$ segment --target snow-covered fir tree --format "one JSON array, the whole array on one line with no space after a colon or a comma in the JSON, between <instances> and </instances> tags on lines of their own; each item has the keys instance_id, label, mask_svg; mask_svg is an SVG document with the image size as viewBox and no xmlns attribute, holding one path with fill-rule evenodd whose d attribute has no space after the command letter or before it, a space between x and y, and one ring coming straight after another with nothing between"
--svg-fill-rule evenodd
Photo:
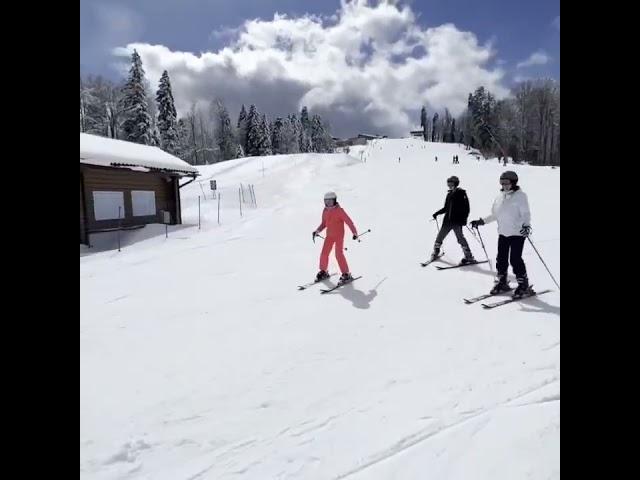
<instances>
[{"instance_id":1,"label":"snow-covered fir tree","mask_svg":"<svg viewBox=\"0 0 640 480\"><path fill-rule=\"evenodd\" d=\"M311 133L312 151L318 153L324 152L324 132L322 123L320 118L317 114L312 116L310 129Z\"/></svg>"},{"instance_id":2,"label":"snow-covered fir tree","mask_svg":"<svg viewBox=\"0 0 640 480\"><path fill-rule=\"evenodd\" d=\"M438 120L439 116L437 112L435 112L435 113L432 120L432 142L436 142L437 140L437 136Z\"/></svg>"},{"instance_id":3,"label":"snow-covered fir tree","mask_svg":"<svg viewBox=\"0 0 640 480\"><path fill-rule=\"evenodd\" d=\"M247 114L243 103L238 117L236 130L237 132L237 140L240 146L241 145L243 150L246 150L247 146L247 139L248 121Z\"/></svg>"},{"instance_id":4,"label":"snow-covered fir tree","mask_svg":"<svg viewBox=\"0 0 640 480\"><path fill-rule=\"evenodd\" d=\"M300 122L301 128L299 134L299 144L300 152L304 153L311 152L313 147L312 148L311 122L309 118L307 106L304 106L301 111Z\"/></svg>"},{"instance_id":5,"label":"snow-covered fir tree","mask_svg":"<svg viewBox=\"0 0 640 480\"><path fill-rule=\"evenodd\" d=\"M282 147L283 153L289 154L290 153L295 153L292 149L292 139L294 139L293 131L291 123L289 117L285 117L282 121L282 130L281 135ZM297 138L295 142L297 145Z\"/></svg>"},{"instance_id":6,"label":"snow-covered fir tree","mask_svg":"<svg viewBox=\"0 0 640 480\"><path fill-rule=\"evenodd\" d=\"M329 127L324 123L319 115L315 114L312 118L311 123L311 133L313 149L314 152L323 153L329 153L334 152L333 141L329 131Z\"/></svg>"},{"instance_id":7,"label":"snow-covered fir tree","mask_svg":"<svg viewBox=\"0 0 640 480\"><path fill-rule=\"evenodd\" d=\"M271 137L265 113L264 115L263 113L259 129L260 134L259 153L260 156L270 155L272 154L271 141Z\"/></svg>"},{"instance_id":8,"label":"snow-covered fir tree","mask_svg":"<svg viewBox=\"0 0 640 480\"><path fill-rule=\"evenodd\" d=\"M247 142L245 150L245 156L260 156L261 134L259 114L254 104L251 104L247 117Z\"/></svg>"},{"instance_id":9,"label":"snow-covered fir tree","mask_svg":"<svg viewBox=\"0 0 640 480\"><path fill-rule=\"evenodd\" d=\"M286 144L284 136L284 122L282 117L277 117L273 124L273 127L271 133L271 145L273 154L281 154L288 153Z\"/></svg>"},{"instance_id":10,"label":"snow-covered fir tree","mask_svg":"<svg viewBox=\"0 0 640 480\"><path fill-rule=\"evenodd\" d=\"M299 133L301 128L299 120L295 113L290 115L289 119L291 131L290 137L288 137L289 153L299 153L300 151Z\"/></svg>"},{"instance_id":11,"label":"snow-covered fir tree","mask_svg":"<svg viewBox=\"0 0 640 480\"><path fill-rule=\"evenodd\" d=\"M122 125L122 130L124 139L132 142L144 144L150 144L152 135L151 128L151 119L149 113L147 96L144 78L144 72L141 59L138 53L134 50L132 57L132 65L129 71L129 77L123 88L122 105L125 119Z\"/></svg>"},{"instance_id":12,"label":"snow-covered fir tree","mask_svg":"<svg viewBox=\"0 0 640 480\"><path fill-rule=\"evenodd\" d=\"M236 158L241 158L245 156L244 150L241 144L237 143L236 146Z\"/></svg>"},{"instance_id":13,"label":"snow-covered fir tree","mask_svg":"<svg viewBox=\"0 0 640 480\"><path fill-rule=\"evenodd\" d=\"M159 83L159 87L156 95L156 99L158 112L157 127L159 131L161 148L171 154L175 154L179 151L177 124L177 117L173 95L169 76L167 71L165 70L162 75Z\"/></svg>"},{"instance_id":14,"label":"snow-covered fir tree","mask_svg":"<svg viewBox=\"0 0 640 480\"><path fill-rule=\"evenodd\" d=\"M191 160L191 156L189 148L190 143L189 138L189 132L186 124L184 119L180 118L177 122L176 128L177 134L177 146L176 155L180 158L184 160L189 162Z\"/></svg>"},{"instance_id":15,"label":"snow-covered fir tree","mask_svg":"<svg viewBox=\"0 0 640 480\"><path fill-rule=\"evenodd\" d=\"M236 158L237 152L237 145L231 123L230 117L226 108L222 102L217 100L215 106L217 116L216 123L216 142L218 146L222 160L227 160Z\"/></svg>"}]
</instances>

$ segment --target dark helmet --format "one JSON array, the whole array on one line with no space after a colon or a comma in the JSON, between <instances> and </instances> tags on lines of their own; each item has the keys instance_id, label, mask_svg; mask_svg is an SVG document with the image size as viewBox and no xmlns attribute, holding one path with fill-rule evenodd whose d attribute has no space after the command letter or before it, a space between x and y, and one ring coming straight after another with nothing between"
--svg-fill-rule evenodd
<instances>
[{"instance_id":1,"label":"dark helmet","mask_svg":"<svg viewBox=\"0 0 640 480\"><path fill-rule=\"evenodd\" d=\"M456 176L452 176L447 179L447 183L452 183L456 186L457 188L460 182L458 177Z\"/></svg>"},{"instance_id":2,"label":"dark helmet","mask_svg":"<svg viewBox=\"0 0 640 480\"><path fill-rule=\"evenodd\" d=\"M503 173L502 173L500 177L500 180L509 180L513 186L514 185L517 184L518 180L518 176L517 175L514 171L507 171Z\"/></svg>"}]
</instances>

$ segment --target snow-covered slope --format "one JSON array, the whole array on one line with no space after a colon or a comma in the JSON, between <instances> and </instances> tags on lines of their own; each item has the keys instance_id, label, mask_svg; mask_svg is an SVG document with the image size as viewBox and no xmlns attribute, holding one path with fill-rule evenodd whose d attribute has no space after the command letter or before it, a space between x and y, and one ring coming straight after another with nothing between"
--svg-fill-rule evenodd
<instances>
[{"instance_id":1,"label":"snow-covered slope","mask_svg":"<svg viewBox=\"0 0 640 480\"><path fill-rule=\"evenodd\" d=\"M203 183L215 178L223 193L221 226L217 224L217 202L209 198L202 202L202 230L197 230L198 195L203 195L198 181L182 189L183 225L164 236L164 229L148 228L126 236L123 252L94 250L81 256L81 479L181 480L224 479L397 479L498 480L559 478L560 300L558 291L493 310L464 304L461 298L485 293L493 283L489 264L445 271L418 265L429 255L436 232L430 215L443 205L448 175L458 175L471 200L471 220L489 212L503 167L496 161L478 161L457 145L425 143L416 139L385 139L335 155L308 154L241 159L201 168ZM299 292L295 287L314 278L322 242L311 242L311 232L318 226L326 190L334 190L360 231L373 230L359 242L345 241L350 269L364 278L329 295L320 295L318 286ZM533 241L560 282L559 169L510 165L518 173L532 208ZM536 289L556 288L529 244L523 256ZM242 218L231 202L240 184L254 184L259 208L245 208ZM493 265L497 240L495 223L480 230ZM463 256L452 233L445 242L446 260L456 262ZM478 259L485 253L467 231L468 241ZM460 155L460 165L452 165L452 155ZM338 272L332 255L330 270Z\"/></svg>"}]
</instances>

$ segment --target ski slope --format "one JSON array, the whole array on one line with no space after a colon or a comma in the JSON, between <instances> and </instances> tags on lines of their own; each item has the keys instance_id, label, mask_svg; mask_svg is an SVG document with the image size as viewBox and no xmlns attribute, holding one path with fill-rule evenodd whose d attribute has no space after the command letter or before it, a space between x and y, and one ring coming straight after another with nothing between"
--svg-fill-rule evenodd
<instances>
[{"instance_id":1,"label":"ski slope","mask_svg":"<svg viewBox=\"0 0 640 480\"><path fill-rule=\"evenodd\" d=\"M217 201L202 201L202 229L198 229L198 196L203 194L198 182L182 188L183 226L172 227L166 240L163 226L151 227L125 235L121 252L100 247L81 251L80 396L80 479L182 480L223 479L480 480L559 479L560 377L560 294L528 243L523 255L535 289L552 288L552 293L485 312L479 304L465 305L461 299L487 292L494 278L488 264L443 271L419 265L431 252L436 231L430 215L444 204L447 176L458 175L471 200L471 220L488 214L499 189L498 176L505 170L496 159L481 162L457 145L425 143L417 139L381 139L343 154L307 154L241 159L201 168L201 182L216 179L226 201L237 194L239 183L254 184L258 206L239 211L223 200L222 225L217 224ZM347 257L352 273L363 278L332 293L320 296L318 285L299 292L295 286L311 281L317 271L321 242L312 243L311 234L320 222L324 192L332 189L361 232L371 228L360 244L346 237ZM530 200L535 245L560 283L560 169L511 165ZM497 234L495 222L480 228L492 265L496 256ZM457 263L463 254L452 233L444 243L445 261ZM476 258L485 258L481 246L464 230ZM339 272L332 254L329 270ZM460 165L451 164L454 153L460 156Z\"/></svg>"}]
</instances>

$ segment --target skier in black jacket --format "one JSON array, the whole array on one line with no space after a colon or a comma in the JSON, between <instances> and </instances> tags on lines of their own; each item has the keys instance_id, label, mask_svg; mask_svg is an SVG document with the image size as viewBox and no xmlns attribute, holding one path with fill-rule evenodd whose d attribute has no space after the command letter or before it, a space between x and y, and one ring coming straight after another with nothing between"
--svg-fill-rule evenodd
<instances>
[{"instance_id":1,"label":"skier in black jacket","mask_svg":"<svg viewBox=\"0 0 640 480\"><path fill-rule=\"evenodd\" d=\"M442 226L435 241L434 248L431 258L433 260L440 256L440 249L444 240L451 230L453 230L465 256L459 264L468 264L476 262L462 231L462 227L466 225L470 209L469 201L465 190L458 188L460 182L457 176L453 176L447 179L447 183L449 190L446 198L444 207L433 214L435 220L439 214L445 214Z\"/></svg>"}]
</instances>

